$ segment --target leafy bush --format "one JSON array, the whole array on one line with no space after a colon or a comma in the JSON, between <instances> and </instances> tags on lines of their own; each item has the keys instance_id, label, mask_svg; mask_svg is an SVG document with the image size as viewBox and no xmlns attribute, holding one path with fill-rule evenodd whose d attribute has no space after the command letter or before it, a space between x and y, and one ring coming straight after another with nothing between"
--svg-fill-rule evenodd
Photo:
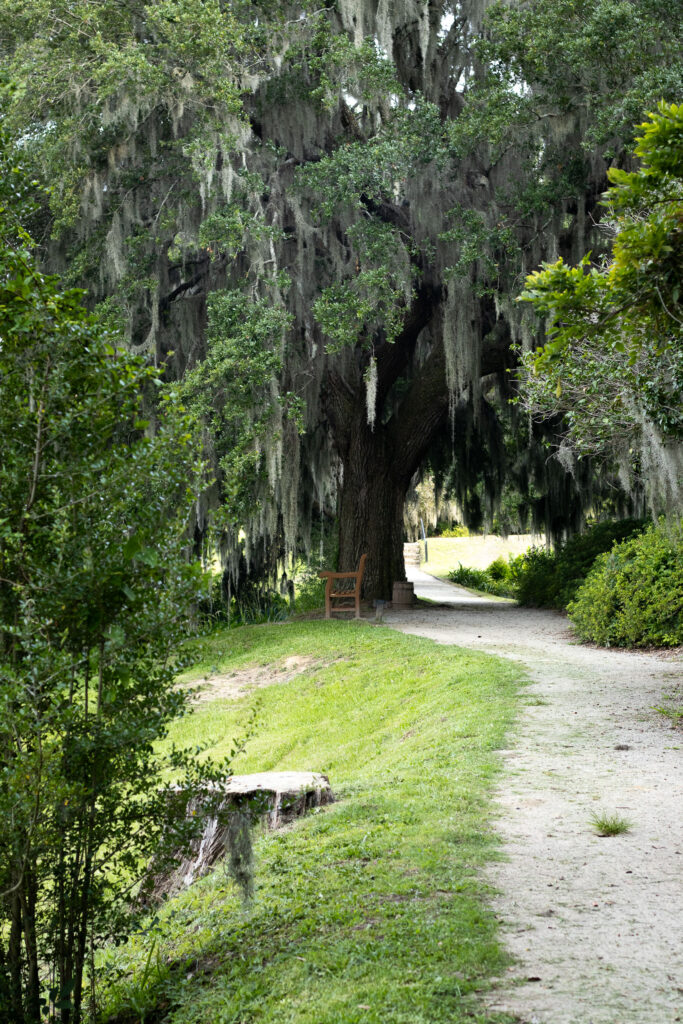
<instances>
[{"instance_id":1,"label":"leafy bush","mask_svg":"<svg viewBox=\"0 0 683 1024\"><path fill-rule=\"evenodd\" d=\"M644 520L627 519L596 524L584 533L569 539L558 553L558 594L559 606L566 607L574 598L579 588L591 570L598 555L610 550L614 544L630 538L642 532L646 525Z\"/></svg>"},{"instance_id":2,"label":"leafy bush","mask_svg":"<svg viewBox=\"0 0 683 1024\"><path fill-rule=\"evenodd\" d=\"M466 567L459 563L458 568L450 571L448 575L451 582L473 589L499 596L509 597L514 596L510 582L506 579L491 574L491 568L496 566L496 571L500 571L499 563L504 561L499 558L487 570L482 570ZM507 570L507 565L503 564Z\"/></svg>"},{"instance_id":3,"label":"leafy bush","mask_svg":"<svg viewBox=\"0 0 683 1024\"><path fill-rule=\"evenodd\" d=\"M552 553L543 548L533 548L511 561L511 575L517 599L522 605L563 609L571 602L590 571L597 556L610 550L614 543L627 539L642 531L646 524L644 520L627 519L596 524L582 534L571 538L560 548Z\"/></svg>"},{"instance_id":4,"label":"leafy bush","mask_svg":"<svg viewBox=\"0 0 683 1024\"><path fill-rule=\"evenodd\" d=\"M236 596L232 598L230 608L230 626L251 625L273 622L280 622L286 620L289 615L289 605L286 598L274 590L258 582L247 581L240 588Z\"/></svg>"},{"instance_id":5,"label":"leafy bush","mask_svg":"<svg viewBox=\"0 0 683 1024\"><path fill-rule=\"evenodd\" d=\"M600 555L582 587L568 609L570 617L579 636L606 646L675 646L683 644L683 529L660 524L652 525L642 534L615 545L610 552Z\"/></svg>"},{"instance_id":6,"label":"leafy bush","mask_svg":"<svg viewBox=\"0 0 683 1024\"><path fill-rule=\"evenodd\" d=\"M525 553L511 560L511 578L517 600L521 605L540 607L556 607L556 555L544 548L532 547Z\"/></svg>"},{"instance_id":7,"label":"leafy bush","mask_svg":"<svg viewBox=\"0 0 683 1024\"><path fill-rule=\"evenodd\" d=\"M508 581L511 575L511 568L510 563L501 556L498 556L488 567L485 571L493 580L500 581Z\"/></svg>"},{"instance_id":8,"label":"leafy bush","mask_svg":"<svg viewBox=\"0 0 683 1024\"><path fill-rule=\"evenodd\" d=\"M188 559L188 522L193 502L204 483L197 430L160 370L152 369L102 332L82 305L82 295L36 269L36 251L10 214L21 198L22 174L5 159L0 131L0 502L0 894L0 1021L81 1023L88 997L84 982L94 950L110 937L122 937L134 924L134 886L151 878L150 861L161 874L196 833L199 820L186 814L187 800L227 774L229 764L197 759L195 748L158 749L172 722L189 710L190 693L173 685L188 655L186 640L194 628L194 609L204 583L200 565ZM153 432L145 415L151 390L157 394Z\"/></svg>"},{"instance_id":9,"label":"leafy bush","mask_svg":"<svg viewBox=\"0 0 683 1024\"><path fill-rule=\"evenodd\" d=\"M434 532L434 536L440 536L446 538L457 538L468 537L470 536L470 532L468 528L462 524L455 524L455 525L445 527L441 529L437 528Z\"/></svg>"},{"instance_id":10,"label":"leafy bush","mask_svg":"<svg viewBox=\"0 0 683 1024\"><path fill-rule=\"evenodd\" d=\"M319 577L317 565L305 566L297 575L295 579L295 610L297 614L303 614L324 608L326 579Z\"/></svg>"}]
</instances>

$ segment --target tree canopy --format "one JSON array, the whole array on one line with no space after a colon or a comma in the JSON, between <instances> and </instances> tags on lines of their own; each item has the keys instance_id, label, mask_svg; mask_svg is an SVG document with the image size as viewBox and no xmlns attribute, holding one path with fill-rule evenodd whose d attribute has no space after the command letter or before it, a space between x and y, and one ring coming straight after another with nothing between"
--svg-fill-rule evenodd
<instances>
[{"instance_id":1,"label":"tree canopy","mask_svg":"<svg viewBox=\"0 0 683 1024\"><path fill-rule=\"evenodd\" d=\"M46 265L85 287L99 320L122 333L134 349L182 376L189 369L218 469L216 486L197 512L198 537L206 530L206 505L229 499L219 537L229 567L236 574L244 535L247 561L258 569L308 541L312 518L338 513L340 564L349 569L369 550L368 593L387 596L393 580L402 578L402 509L409 483L430 457L474 523L512 479L528 509L557 534L577 525L594 491L588 466L569 474L545 453L537 427L531 440L508 405L517 346L530 349L539 336L532 312L513 301L529 271L559 256L574 263L606 243L597 228L607 169L626 162L632 124L648 109L681 93L680 5L660 0L537 0L528 6L407 0L400 4L342 0L329 6L202 2L104 4L5 1L0 4L5 75L15 84L4 119L52 190L51 203L34 218Z\"/></svg>"},{"instance_id":2,"label":"tree canopy","mask_svg":"<svg viewBox=\"0 0 683 1024\"><path fill-rule=\"evenodd\" d=\"M526 357L525 404L532 413L546 417L562 412L568 429L561 442L564 456L603 456L619 463L627 480L635 473L645 478L654 507L680 509L683 480L683 296L683 106L662 103L641 128L634 154L641 160L635 172L611 167L608 174L611 186L604 201L609 229L613 234L612 255L594 266L588 253L575 268L560 260L530 274L522 298L548 319L546 345Z\"/></svg>"}]
</instances>

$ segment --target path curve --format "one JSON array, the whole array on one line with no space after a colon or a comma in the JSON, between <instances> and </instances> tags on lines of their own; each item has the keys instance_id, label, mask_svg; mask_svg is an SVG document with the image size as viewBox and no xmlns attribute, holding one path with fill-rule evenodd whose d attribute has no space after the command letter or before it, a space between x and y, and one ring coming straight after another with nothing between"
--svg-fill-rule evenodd
<instances>
[{"instance_id":1,"label":"path curve","mask_svg":"<svg viewBox=\"0 0 683 1024\"><path fill-rule=\"evenodd\" d=\"M503 752L506 771L496 796L502 813L496 825L502 837L505 860L493 865L488 877L499 894L493 904L516 964L497 984L489 1000L490 1008L515 1014L526 1024L671 1024L683 1020L683 732L655 710L672 694L683 695L683 665L677 656L613 651L581 646L573 640L564 615L477 597L415 569L408 573L418 595L441 604L386 612L385 622L394 628L441 642L469 647L522 661L532 684L525 690L527 705L510 749ZM592 812L617 813L634 823L630 834L599 839L589 825Z\"/></svg>"}]
</instances>

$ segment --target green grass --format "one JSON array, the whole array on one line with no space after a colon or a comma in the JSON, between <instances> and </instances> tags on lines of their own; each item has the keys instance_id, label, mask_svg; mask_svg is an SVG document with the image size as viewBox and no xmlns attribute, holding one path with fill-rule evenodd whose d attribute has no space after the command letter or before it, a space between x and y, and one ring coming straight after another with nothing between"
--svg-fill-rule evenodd
<instances>
[{"instance_id":1,"label":"green grass","mask_svg":"<svg viewBox=\"0 0 683 1024\"><path fill-rule=\"evenodd\" d=\"M675 692L663 695L663 700L669 703L654 707L655 710L670 720L674 726L683 727L683 687L679 687Z\"/></svg>"},{"instance_id":2,"label":"green grass","mask_svg":"<svg viewBox=\"0 0 683 1024\"><path fill-rule=\"evenodd\" d=\"M517 668L507 662L361 623L314 621L255 626L213 635L193 679L209 671L232 672L254 664L267 667L292 654L311 655L332 664L305 672L288 683L259 690L259 728L235 763L236 772L273 769L310 769L328 772L337 802L279 832L261 835L256 844L257 888L254 903L245 908L222 868L161 908L155 929L104 955L98 972L107 1010L120 1021L195 1024L466 1024L509 1020L481 1010L479 994L505 963L479 869L498 852L490 827L490 789L500 765L497 752L514 717L520 678ZM237 702L215 701L181 722L171 739L179 743L208 742L213 755L225 754L248 718L249 697Z\"/></svg>"},{"instance_id":3,"label":"green grass","mask_svg":"<svg viewBox=\"0 0 683 1024\"><path fill-rule=\"evenodd\" d=\"M660 706L655 709L664 716L671 720L674 725L683 726L683 708L677 709Z\"/></svg>"},{"instance_id":4,"label":"green grass","mask_svg":"<svg viewBox=\"0 0 683 1024\"><path fill-rule=\"evenodd\" d=\"M618 814L596 813L591 816L591 825L598 836L603 837L610 837L625 834L632 830L633 824L629 820Z\"/></svg>"}]
</instances>

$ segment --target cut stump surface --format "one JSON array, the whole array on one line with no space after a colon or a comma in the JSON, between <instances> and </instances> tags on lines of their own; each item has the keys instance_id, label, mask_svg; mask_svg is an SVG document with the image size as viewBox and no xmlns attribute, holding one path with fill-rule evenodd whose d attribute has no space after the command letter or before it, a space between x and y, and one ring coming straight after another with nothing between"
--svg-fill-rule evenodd
<instances>
[{"instance_id":1,"label":"cut stump surface","mask_svg":"<svg viewBox=\"0 0 683 1024\"><path fill-rule=\"evenodd\" d=\"M176 893L207 873L225 854L230 844L236 817L254 824L261 818L271 830L305 814L310 809L332 802L333 796L328 778L324 774L312 772L283 771L230 776L224 783L212 788L224 793L216 812L207 815L202 835L193 845L189 855L180 860L176 868L162 879L156 878L154 889L156 897ZM193 801L188 806L188 812L194 815L202 814L202 808Z\"/></svg>"}]
</instances>

